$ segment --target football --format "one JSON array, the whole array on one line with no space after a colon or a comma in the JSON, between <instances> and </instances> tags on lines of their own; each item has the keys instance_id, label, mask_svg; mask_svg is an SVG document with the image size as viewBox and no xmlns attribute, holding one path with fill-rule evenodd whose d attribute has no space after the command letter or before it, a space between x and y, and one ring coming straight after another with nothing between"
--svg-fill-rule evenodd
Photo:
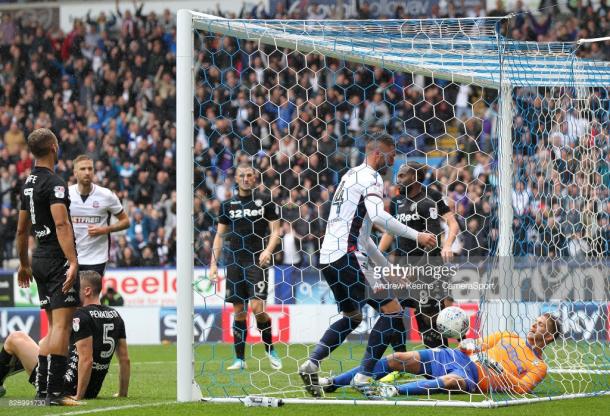
<instances>
[{"instance_id":1,"label":"football","mask_svg":"<svg viewBox=\"0 0 610 416\"><path fill-rule=\"evenodd\" d=\"M469 329L469 319L464 310L456 306L452 306L444 309L440 312L437 318L437 328L444 337L460 339L465 336Z\"/></svg>"}]
</instances>

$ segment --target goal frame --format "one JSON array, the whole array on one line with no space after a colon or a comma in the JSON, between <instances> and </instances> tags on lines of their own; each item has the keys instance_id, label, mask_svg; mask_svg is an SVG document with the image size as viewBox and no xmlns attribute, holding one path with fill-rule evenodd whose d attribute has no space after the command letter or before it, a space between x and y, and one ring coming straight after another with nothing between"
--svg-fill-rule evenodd
<instances>
[{"instance_id":1,"label":"goal frame","mask_svg":"<svg viewBox=\"0 0 610 416\"><path fill-rule=\"evenodd\" d=\"M205 29L195 25L195 19L208 19L212 22L226 20L219 17L182 9L177 12L177 43L176 70L177 92L176 96L177 158L177 252L176 256L177 276L177 402L186 402L200 400L213 403L237 403L243 400L238 398L203 398L194 377L193 321L194 315L193 280L194 274L194 244L193 221L194 189L194 147L193 140L194 118L193 98L194 92L194 41L193 32L194 28ZM499 57L499 82L491 83L489 79L477 78L474 74L432 71L423 65L399 65L390 61L363 57L358 60L362 63L444 79L455 82L466 82L489 88L497 89L500 102L498 135L499 211L498 215L499 225L497 256L510 260L513 248L513 233L512 229L513 209L511 196L513 175L512 120L514 108L512 97L513 86L509 80L504 60ZM610 394L609 392L570 394L555 397L531 398L499 401L487 400L480 402L447 400L443 401L431 400L395 402L374 402L359 400L328 400L284 399L286 403L399 405L404 406L450 406L491 408L526 403ZM304 52L311 52L313 48L298 43L298 39L279 39L268 37L260 42L282 47L287 47ZM322 51L330 56L341 57L340 51L330 49ZM510 270L510 264L502 264L503 269ZM241 31L235 25L231 30ZM245 29L242 34L249 35ZM506 292L508 300L511 294ZM224 32L218 28L217 33Z\"/></svg>"}]
</instances>

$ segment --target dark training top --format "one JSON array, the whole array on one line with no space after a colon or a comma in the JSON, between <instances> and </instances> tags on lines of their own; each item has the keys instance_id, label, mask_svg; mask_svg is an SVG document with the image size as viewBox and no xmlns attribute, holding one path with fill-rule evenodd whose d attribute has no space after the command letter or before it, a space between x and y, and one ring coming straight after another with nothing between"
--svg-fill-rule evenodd
<instances>
[{"instance_id":1,"label":"dark training top","mask_svg":"<svg viewBox=\"0 0 610 416\"><path fill-rule=\"evenodd\" d=\"M123 320L117 311L110 307L103 305L89 305L77 309L73 318L73 325L70 342L68 369L64 379L67 392L71 394L76 394L78 382L78 366L79 358L75 343L92 336L92 360L93 358L91 377L84 398L95 398L99 393L110 366L111 361L120 339L126 339L125 326Z\"/></svg>"},{"instance_id":2,"label":"dark training top","mask_svg":"<svg viewBox=\"0 0 610 416\"><path fill-rule=\"evenodd\" d=\"M241 261L256 262L257 256L264 248L264 240L269 236L269 222L279 219L279 209L268 194L253 191L250 195L244 197L236 196L222 203L218 223L230 226L226 235L232 258L228 259L230 264Z\"/></svg>"},{"instance_id":3,"label":"dark training top","mask_svg":"<svg viewBox=\"0 0 610 416\"><path fill-rule=\"evenodd\" d=\"M442 234L441 220L442 216L451 211L444 201L441 193L435 190L422 187L420 192L413 197L409 197L402 195L392 198L390 206L390 214L402 223L414 229L419 232L428 232L437 236L437 247L427 252L428 255L440 255L441 251L441 242L440 238ZM418 247L417 241L406 238L398 238L398 244L396 254L402 256L426 256L426 251Z\"/></svg>"},{"instance_id":4,"label":"dark training top","mask_svg":"<svg viewBox=\"0 0 610 416\"><path fill-rule=\"evenodd\" d=\"M34 167L31 173L26 180L21 193L21 210L29 212L32 225L32 229L33 235L38 239L38 245L33 254L34 257L42 257L51 258L58 257L63 258L64 254L58 240L54 220L51 213L51 205L58 203L64 203L69 212L70 202L68 189L64 180L49 169L40 167Z\"/></svg>"}]
</instances>

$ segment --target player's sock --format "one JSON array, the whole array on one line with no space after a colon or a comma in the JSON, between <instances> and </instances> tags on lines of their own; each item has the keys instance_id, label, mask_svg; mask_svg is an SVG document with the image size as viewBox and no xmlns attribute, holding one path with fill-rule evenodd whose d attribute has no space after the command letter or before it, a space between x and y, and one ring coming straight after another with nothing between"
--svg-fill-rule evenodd
<instances>
[{"instance_id":1,"label":"player's sock","mask_svg":"<svg viewBox=\"0 0 610 416\"><path fill-rule=\"evenodd\" d=\"M236 358L243 360L245 360L245 348L247 336L247 324L246 320L235 320L233 326L234 347L235 349Z\"/></svg>"},{"instance_id":2,"label":"player's sock","mask_svg":"<svg viewBox=\"0 0 610 416\"><path fill-rule=\"evenodd\" d=\"M391 315L381 314L380 315L371 332L364 357L361 364L362 368L361 374L372 377L375 366L386 350L388 345L391 341L396 331L400 328L404 328L402 321L402 314L395 314Z\"/></svg>"},{"instance_id":3,"label":"player's sock","mask_svg":"<svg viewBox=\"0 0 610 416\"><path fill-rule=\"evenodd\" d=\"M438 393L444 390L444 384L442 380L438 378L428 380L420 380L400 385L397 387L399 394L404 395L422 395Z\"/></svg>"},{"instance_id":4,"label":"player's sock","mask_svg":"<svg viewBox=\"0 0 610 416\"><path fill-rule=\"evenodd\" d=\"M328 356L335 349L342 344L347 337L353 330L357 328L361 321L359 320L354 320L347 317L342 317L342 318L330 325L322 337L320 341L311 354L309 359L315 364L319 366L319 362Z\"/></svg>"},{"instance_id":5,"label":"player's sock","mask_svg":"<svg viewBox=\"0 0 610 416\"><path fill-rule=\"evenodd\" d=\"M395 353L400 352L406 352L406 343L407 339L406 330L404 326L404 317L398 321L398 320L393 322L397 325L391 339L391 344L392 348Z\"/></svg>"},{"instance_id":6,"label":"player's sock","mask_svg":"<svg viewBox=\"0 0 610 416\"><path fill-rule=\"evenodd\" d=\"M0 351L0 386L3 385L5 379L8 375L10 371L10 363L13 356L7 352L3 347Z\"/></svg>"},{"instance_id":7,"label":"player's sock","mask_svg":"<svg viewBox=\"0 0 610 416\"><path fill-rule=\"evenodd\" d=\"M265 346L266 353L275 350L272 342L272 338L271 321L267 320L268 321L257 321L257 326L261 334L262 339Z\"/></svg>"},{"instance_id":8,"label":"player's sock","mask_svg":"<svg viewBox=\"0 0 610 416\"><path fill-rule=\"evenodd\" d=\"M361 366L353 368L353 369L332 378L333 385L338 386L346 386L350 385L352 379L357 373L361 372L362 368ZM378 379L386 375L391 371L389 367L387 358L383 358L376 363L372 376L374 379Z\"/></svg>"},{"instance_id":9,"label":"player's sock","mask_svg":"<svg viewBox=\"0 0 610 416\"><path fill-rule=\"evenodd\" d=\"M41 397L46 397L48 389L48 371L49 361L47 355L38 355L38 365L36 369L36 375L35 384L36 382L37 395Z\"/></svg>"},{"instance_id":10,"label":"player's sock","mask_svg":"<svg viewBox=\"0 0 610 416\"><path fill-rule=\"evenodd\" d=\"M53 354L49 356L48 375L47 397L58 397L63 395L64 391L64 376L67 370L67 357L65 356Z\"/></svg>"}]
</instances>

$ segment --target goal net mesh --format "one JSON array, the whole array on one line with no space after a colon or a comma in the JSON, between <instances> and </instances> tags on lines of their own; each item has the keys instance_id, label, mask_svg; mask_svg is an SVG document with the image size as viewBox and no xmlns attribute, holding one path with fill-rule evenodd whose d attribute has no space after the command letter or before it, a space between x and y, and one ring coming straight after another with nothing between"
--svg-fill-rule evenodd
<instances>
[{"instance_id":1,"label":"goal net mesh","mask_svg":"<svg viewBox=\"0 0 610 416\"><path fill-rule=\"evenodd\" d=\"M444 19L393 21L288 21L228 20L194 14L194 112L195 376L204 397L221 398L260 395L288 398L308 398L297 370L329 325L340 317L330 288L320 272L319 252L337 184L348 170L363 163L367 136L382 132L394 137L397 155L393 166L382 173L387 209L406 225L419 213L416 205L410 214L392 206L403 191L395 176L403 163L416 161L423 165L426 173L416 179L426 192L438 192L455 217L459 230L451 247L453 272L442 281L443 297L451 299L470 315L469 339L510 332L524 340L517 348L529 349L528 333L539 315L550 313L561 325L561 335L532 361L543 360L549 368L544 378L531 392L508 378L499 378L491 388L481 392L467 391L395 397L389 400L423 400L477 402L491 399L497 402L608 391L610 374L608 279L610 154L608 132L610 65L578 58L577 45L516 42L504 37L502 19ZM279 213L282 241L267 272L268 292L266 310L271 319L274 347L283 364L281 370L271 368L253 312L248 312L245 354L247 370L228 370L234 359L233 304L225 302L228 271L247 267L234 252L240 242L229 235L219 262L220 279L212 283L208 273L218 221L236 192L235 167L244 162L258 170L257 193L268 195ZM367 305L361 325L321 364L321 377L336 375L359 365L377 313ZM409 306L421 301L419 291L405 291L396 295L416 302L405 303L406 349L425 349L419 325L429 312ZM507 344L506 351L517 374L525 374L530 363L520 362L525 355ZM395 239L386 254L393 261L404 265L410 254ZM354 389L342 388L324 395L326 399L363 399ZM395 385L421 379L421 375L400 375ZM232 220L250 216L236 207ZM378 244L384 231L375 228L372 237ZM443 224L441 246L451 229ZM241 250L248 250L249 236L241 241ZM485 351L477 358L490 361Z\"/></svg>"}]
</instances>

